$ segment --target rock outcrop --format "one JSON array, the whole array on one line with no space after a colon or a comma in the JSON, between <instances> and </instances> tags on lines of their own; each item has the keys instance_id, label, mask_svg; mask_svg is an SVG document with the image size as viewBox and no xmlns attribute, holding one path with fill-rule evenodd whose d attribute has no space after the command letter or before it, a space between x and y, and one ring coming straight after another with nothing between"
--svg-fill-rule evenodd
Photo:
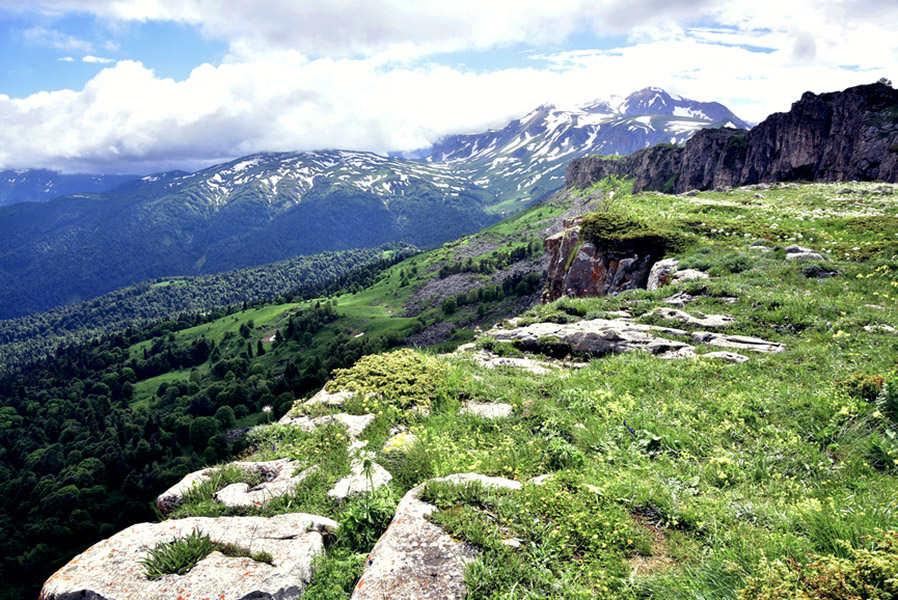
<instances>
[{"instance_id":1,"label":"rock outcrop","mask_svg":"<svg viewBox=\"0 0 898 600\"><path fill-rule=\"evenodd\" d=\"M293 493L297 484L301 483L316 467L300 470L298 462L288 459L279 459L274 461L258 462L235 462L228 465L243 470L249 475L257 475L263 480L258 485L252 486L246 483L237 483L230 485L215 493L215 499L228 506L263 506L274 498ZM218 467L212 467L188 474L181 481L157 497L157 507L163 512L168 512L183 503L185 494L195 487L211 480Z\"/></svg>"},{"instance_id":2,"label":"rock outcrop","mask_svg":"<svg viewBox=\"0 0 898 600\"><path fill-rule=\"evenodd\" d=\"M788 113L774 113L750 131L725 128L698 131L683 147L664 144L645 149L624 157L607 158L591 157L572 161L568 167L566 186L582 189L609 175L635 177L634 191L653 190L674 193L732 187L767 182L804 180L823 181L880 180L898 183L898 92L882 82L819 95L807 91Z\"/></svg>"},{"instance_id":3,"label":"rock outcrop","mask_svg":"<svg viewBox=\"0 0 898 600\"><path fill-rule=\"evenodd\" d=\"M437 510L435 506L420 500L423 483L409 491L400 502L390 526L378 541L370 554L362 575L352 595L352 600L459 600L466 597L467 592L464 582L464 568L476 558L472 546L455 540L439 527L428 520L427 516ZM479 481L486 486L520 489L522 483L470 473L453 475L440 479L454 482Z\"/></svg>"},{"instance_id":4,"label":"rock outcrop","mask_svg":"<svg viewBox=\"0 0 898 600\"><path fill-rule=\"evenodd\" d=\"M638 350L659 354L689 347L687 343L661 337L661 335L682 336L688 335L685 330L633 323L619 320L593 319L568 324L536 323L525 327L508 330L493 330L487 333L498 341L512 343L523 350L539 352L544 346L562 344L568 346L570 351L598 356L613 352L618 353Z\"/></svg>"},{"instance_id":5,"label":"rock outcrop","mask_svg":"<svg viewBox=\"0 0 898 600\"><path fill-rule=\"evenodd\" d=\"M546 239L545 246L549 256L549 267L547 271L547 286L541 298L543 303L550 302L564 296L576 297L609 295L644 286L656 257L649 254L641 255L631 252L618 252L598 250L595 245L581 239L579 219L564 221L564 230Z\"/></svg>"},{"instance_id":6,"label":"rock outcrop","mask_svg":"<svg viewBox=\"0 0 898 600\"><path fill-rule=\"evenodd\" d=\"M59 570L44 585L39 600L71 600L88 598L94 600L176 600L180 598L211 598L229 600L294 600L305 591L313 572L313 559L324 552L323 534L336 530L337 523L327 518L299 513L289 513L268 518L256 517L228 517L216 518L198 517L153 523L136 524L92 546ZM271 564L244 557L229 557L216 550L183 575L166 575L154 580L148 580L141 562L156 545L184 537L198 530L216 542L236 544L255 552L268 552L272 558Z\"/></svg>"}]
</instances>

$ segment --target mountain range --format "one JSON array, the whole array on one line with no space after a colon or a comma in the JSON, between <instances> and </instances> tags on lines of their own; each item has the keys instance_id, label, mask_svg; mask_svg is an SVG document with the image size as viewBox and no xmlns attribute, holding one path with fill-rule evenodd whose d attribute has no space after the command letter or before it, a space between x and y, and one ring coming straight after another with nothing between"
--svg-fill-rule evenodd
<instances>
[{"instance_id":1,"label":"mountain range","mask_svg":"<svg viewBox=\"0 0 898 600\"><path fill-rule=\"evenodd\" d=\"M567 110L545 105L501 129L473 135L456 135L443 139L421 157L385 157L374 153L339 150L251 155L193 173L177 171L132 178L126 176L96 177L77 192L44 202L48 189L71 189L79 176L46 177L47 171L26 171L0 180L0 198L20 198L40 180L43 187L31 196L34 201L0 207L0 318L14 317L89 298L135 282L163 276L204 274L275 261L298 255L373 246L399 241L423 247L433 246L477 230L543 198L563 186L565 168L572 159L595 154L625 154L661 142L680 144L701 128L748 126L723 105L686 100L657 88L647 88L629 96Z\"/></svg>"}]
</instances>

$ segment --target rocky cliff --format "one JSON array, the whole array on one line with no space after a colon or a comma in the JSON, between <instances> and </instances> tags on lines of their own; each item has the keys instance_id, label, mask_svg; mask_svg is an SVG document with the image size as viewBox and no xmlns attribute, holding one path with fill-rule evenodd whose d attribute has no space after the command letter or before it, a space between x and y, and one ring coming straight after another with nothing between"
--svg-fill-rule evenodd
<instances>
[{"instance_id":1,"label":"rocky cliff","mask_svg":"<svg viewBox=\"0 0 898 600\"><path fill-rule=\"evenodd\" d=\"M573 161L568 168L566 186L583 188L602 178L612 175L634 177L634 191L651 190L679 193L692 189L711 189L767 182L801 180L820 181L879 180L898 182L898 92L882 82L819 95L807 91L788 113L774 113L751 131L726 128L700 131L682 146L658 145L624 157L591 157Z\"/></svg>"}]
</instances>

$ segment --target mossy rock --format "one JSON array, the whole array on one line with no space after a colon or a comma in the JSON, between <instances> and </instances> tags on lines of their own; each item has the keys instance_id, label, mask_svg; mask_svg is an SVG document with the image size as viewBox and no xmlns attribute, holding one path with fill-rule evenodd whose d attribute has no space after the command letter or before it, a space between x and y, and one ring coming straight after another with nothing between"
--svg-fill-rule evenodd
<instances>
[{"instance_id":1,"label":"mossy rock","mask_svg":"<svg viewBox=\"0 0 898 600\"><path fill-rule=\"evenodd\" d=\"M616 212L604 212L587 215L582 221L581 230L584 239L593 244L600 250L622 253L634 253L642 255L662 256L669 253L680 252L689 247L691 241L684 233L667 229L660 224L651 222L632 215Z\"/></svg>"}]
</instances>

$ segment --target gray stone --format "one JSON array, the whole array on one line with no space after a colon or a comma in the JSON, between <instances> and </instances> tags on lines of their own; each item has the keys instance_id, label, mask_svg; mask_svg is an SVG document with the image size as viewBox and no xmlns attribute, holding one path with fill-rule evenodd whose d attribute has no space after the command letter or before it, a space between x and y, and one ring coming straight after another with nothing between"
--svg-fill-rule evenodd
<instances>
[{"instance_id":1,"label":"gray stone","mask_svg":"<svg viewBox=\"0 0 898 600\"><path fill-rule=\"evenodd\" d=\"M826 260L821 254L814 252L803 252L801 253L791 253L786 255L786 260L811 260L822 261Z\"/></svg>"},{"instance_id":2,"label":"gray stone","mask_svg":"<svg viewBox=\"0 0 898 600\"><path fill-rule=\"evenodd\" d=\"M723 351L715 351L700 356L707 358L711 358L718 359L734 363L742 363L748 361L748 357L733 352Z\"/></svg>"},{"instance_id":3,"label":"gray stone","mask_svg":"<svg viewBox=\"0 0 898 600\"><path fill-rule=\"evenodd\" d=\"M310 432L331 422L338 422L344 426L348 435L353 438L358 437L364 430L369 425L376 419L376 415L372 414L360 415L351 415L344 413L329 415L313 418L305 416L297 417L284 416L278 423L295 426L306 432Z\"/></svg>"},{"instance_id":4,"label":"gray stone","mask_svg":"<svg viewBox=\"0 0 898 600\"><path fill-rule=\"evenodd\" d=\"M460 600L466 597L467 591L464 582L464 568L475 559L475 552L469 545L456 541L439 527L428 520L427 516L436 511L436 507L419 499L423 484L409 491L400 502L390 526L381 537L370 554L361 577L350 600ZM468 473L452 475L441 480L459 482L480 481L483 485L511 489L520 489L520 482Z\"/></svg>"},{"instance_id":5,"label":"gray stone","mask_svg":"<svg viewBox=\"0 0 898 600\"><path fill-rule=\"evenodd\" d=\"M318 404L322 404L330 406L341 406L348 400L355 396L355 392L349 391L330 392L323 387L319 392L315 394L312 398L303 403L303 406L310 407Z\"/></svg>"},{"instance_id":6,"label":"gray stone","mask_svg":"<svg viewBox=\"0 0 898 600\"><path fill-rule=\"evenodd\" d=\"M731 325L735 322L735 318L725 315L703 315L700 313L695 313L702 316L696 317L691 315L683 311L672 308L659 307L647 314L650 315L655 315L668 321L675 321L689 325L714 328L719 328Z\"/></svg>"},{"instance_id":7,"label":"gray stone","mask_svg":"<svg viewBox=\"0 0 898 600\"><path fill-rule=\"evenodd\" d=\"M684 269L686 270L677 271L673 276L673 282L678 283L691 280L702 279L710 279L710 274L694 269Z\"/></svg>"},{"instance_id":8,"label":"gray stone","mask_svg":"<svg viewBox=\"0 0 898 600\"><path fill-rule=\"evenodd\" d=\"M374 491L392 481L392 475L381 466L375 463L371 463L371 478L364 474L363 462L359 461L354 461L351 466L351 474L337 481L334 486L328 493L328 497L341 502L351 495Z\"/></svg>"},{"instance_id":9,"label":"gray stone","mask_svg":"<svg viewBox=\"0 0 898 600\"><path fill-rule=\"evenodd\" d=\"M229 507L246 507L263 506L269 503L272 499L294 493L296 486L300 483L309 475L317 471L319 466L312 466L293 476L289 476L290 469L286 469L274 480L252 487L245 483L237 483L229 485L214 494L214 499Z\"/></svg>"},{"instance_id":10,"label":"gray stone","mask_svg":"<svg viewBox=\"0 0 898 600\"><path fill-rule=\"evenodd\" d=\"M666 303L677 307L682 308L688 303L693 301L697 298L683 291L662 300Z\"/></svg>"},{"instance_id":11,"label":"gray stone","mask_svg":"<svg viewBox=\"0 0 898 600\"><path fill-rule=\"evenodd\" d=\"M252 488L246 483L233 484L218 492L215 498L229 506L262 506L274 498L292 493L297 485L318 467L313 467L297 473L301 463L288 459L279 459L274 461L256 462L235 462L228 465L239 468L250 474L259 474L263 479L262 483ZM196 486L209 481L220 467L211 467L188 474L178 483L157 497L157 507L164 512L169 512L183 502L183 496ZM227 489L221 499L217 497ZM229 504L232 500L236 504ZM238 493L239 488L243 493Z\"/></svg>"},{"instance_id":12,"label":"gray stone","mask_svg":"<svg viewBox=\"0 0 898 600\"><path fill-rule=\"evenodd\" d=\"M98 600L175 600L179 598L214 598L218 600L294 600L304 592L313 573L313 559L323 553L322 533L335 531L338 523L326 518L298 512L270 517L228 517L216 518L198 517L153 523L136 524L91 547L68 563L47 580L41 592L41 600L73 600L80 597ZM183 575L166 575L152 581L146 579L140 561L158 544L186 536L197 529L215 541L243 546L254 552L266 551L273 556L273 565L242 557L227 557L216 550Z\"/></svg>"},{"instance_id":13,"label":"gray stone","mask_svg":"<svg viewBox=\"0 0 898 600\"><path fill-rule=\"evenodd\" d=\"M538 375L550 373L556 368L550 363L529 358L501 357L485 351L480 351L470 355L472 359L483 367L491 369L499 367L510 367L519 369L533 373ZM497 330L500 331L517 331L515 330Z\"/></svg>"},{"instance_id":14,"label":"gray stone","mask_svg":"<svg viewBox=\"0 0 898 600\"><path fill-rule=\"evenodd\" d=\"M862 328L869 333L896 333L896 329L892 326L881 324L876 324L874 325L867 325Z\"/></svg>"},{"instance_id":15,"label":"gray stone","mask_svg":"<svg viewBox=\"0 0 898 600\"><path fill-rule=\"evenodd\" d=\"M803 247L795 244L785 247L785 252L788 256L788 254L801 254L806 253L813 252L813 250L809 248Z\"/></svg>"},{"instance_id":16,"label":"gray stone","mask_svg":"<svg viewBox=\"0 0 898 600\"><path fill-rule=\"evenodd\" d=\"M663 259L655 263L652 267L649 273L646 289L650 291L656 290L670 283L673 276L676 272L678 268L679 261L674 259Z\"/></svg>"},{"instance_id":17,"label":"gray stone","mask_svg":"<svg viewBox=\"0 0 898 600\"><path fill-rule=\"evenodd\" d=\"M467 402L462 406L461 414L468 414L477 416L482 418L489 419L506 418L511 416L513 408L510 404L500 403L491 403Z\"/></svg>"},{"instance_id":18,"label":"gray stone","mask_svg":"<svg viewBox=\"0 0 898 600\"><path fill-rule=\"evenodd\" d=\"M539 350L542 338L549 337L554 338L568 345L571 351L599 355L615 352L623 352L640 350L658 354L688 346L686 343L663 338L657 336L664 335L686 336L685 330L632 323L617 320L593 319L568 324L538 323L512 330L492 331L488 334L503 342L510 342L526 350Z\"/></svg>"},{"instance_id":19,"label":"gray stone","mask_svg":"<svg viewBox=\"0 0 898 600\"><path fill-rule=\"evenodd\" d=\"M710 332L696 332L691 335L691 339L697 343L704 343L711 346L732 348L764 353L777 353L785 351L786 346L782 344L768 341L754 337L733 335L729 336Z\"/></svg>"}]
</instances>

